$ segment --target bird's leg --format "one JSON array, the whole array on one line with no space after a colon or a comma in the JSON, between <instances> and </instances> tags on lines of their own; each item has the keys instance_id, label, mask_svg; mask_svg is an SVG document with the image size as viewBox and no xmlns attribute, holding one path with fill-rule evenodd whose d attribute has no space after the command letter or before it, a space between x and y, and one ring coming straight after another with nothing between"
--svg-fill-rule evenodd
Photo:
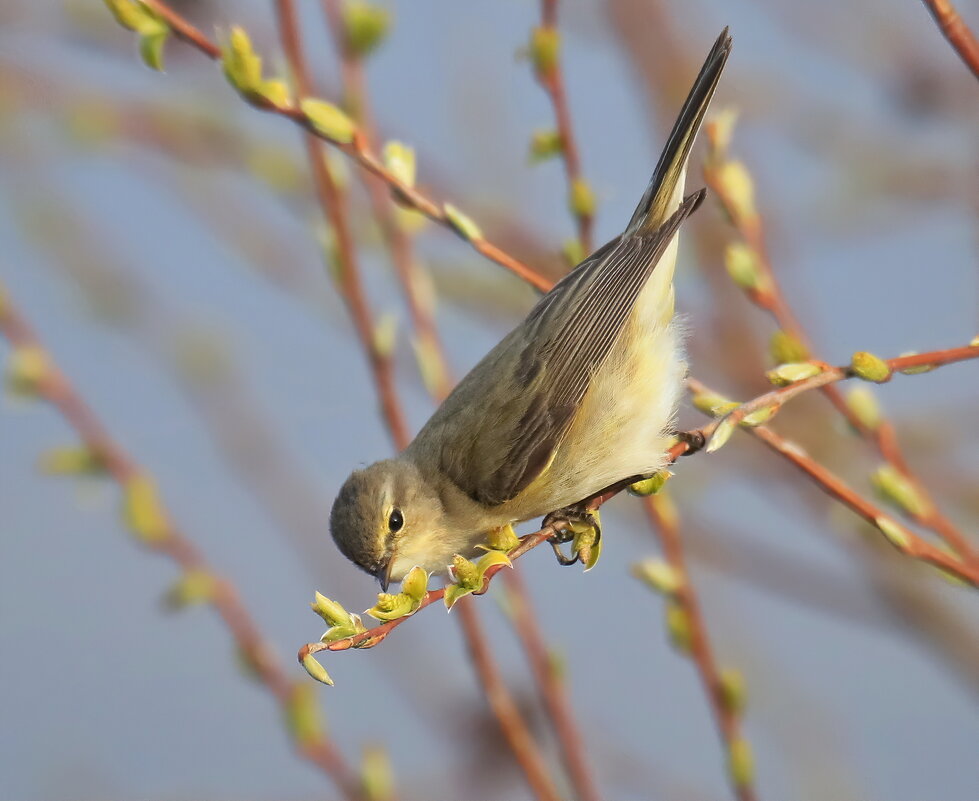
<instances>
[{"instance_id":1,"label":"bird's leg","mask_svg":"<svg viewBox=\"0 0 979 801\"><path fill-rule=\"evenodd\" d=\"M559 564L566 566L581 562L587 570L591 569L597 562L601 552L601 524L597 509L589 509L580 503L558 510L547 515L543 522L543 526L554 526L557 532L548 540L551 545ZM565 556L560 546L568 541L572 542L572 557Z\"/></svg>"}]
</instances>

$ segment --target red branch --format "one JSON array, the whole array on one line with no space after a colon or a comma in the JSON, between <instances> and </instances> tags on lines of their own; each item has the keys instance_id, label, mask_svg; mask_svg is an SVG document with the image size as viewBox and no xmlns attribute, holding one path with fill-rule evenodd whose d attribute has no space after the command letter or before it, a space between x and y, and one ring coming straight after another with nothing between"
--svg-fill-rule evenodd
<instances>
[{"instance_id":1,"label":"red branch","mask_svg":"<svg viewBox=\"0 0 979 801\"><path fill-rule=\"evenodd\" d=\"M975 77L979 80L979 41L971 30L965 23L950 0L923 0L943 35Z\"/></svg>"}]
</instances>

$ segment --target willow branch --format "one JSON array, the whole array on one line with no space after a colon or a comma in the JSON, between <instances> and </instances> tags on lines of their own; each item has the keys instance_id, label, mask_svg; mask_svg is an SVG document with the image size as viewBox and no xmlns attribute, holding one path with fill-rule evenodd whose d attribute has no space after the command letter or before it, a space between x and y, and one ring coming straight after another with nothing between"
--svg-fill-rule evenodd
<instances>
[{"instance_id":1,"label":"willow branch","mask_svg":"<svg viewBox=\"0 0 979 801\"><path fill-rule=\"evenodd\" d=\"M588 203L580 206L574 202L575 192L587 190L582 170L580 157L573 126L565 86L560 56L556 47L554 58L536 67L536 78L548 96L553 107L562 160L564 164L572 210L577 226L579 242L584 256L593 251L593 212ZM540 31L554 42L558 42L558 0L541 0L541 20Z\"/></svg>"},{"instance_id":2,"label":"willow branch","mask_svg":"<svg viewBox=\"0 0 979 801\"><path fill-rule=\"evenodd\" d=\"M351 142L340 142L315 129L297 105L279 105L266 100L251 100L251 104L256 108L288 118L305 129L311 135L326 142L350 157L360 166L389 186L400 202L442 226L458 233L480 254L499 264L541 291L546 291L552 282L506 252L479 233L463 234L456 229L444 207L413 186L406 183L389 170L371 148L362 133L358 132ZM144 0L145 4L158 13L170 26L175 36L215 61L221 59L220 48L176 11L160 0Z\"/></svg>"},{"instance_id":3,"label":"willow branch","mask_svg":"<svg viewBox=\"0 0 979 801\"><path fill-rule=\"evenodd\" d=\"M778 434L768 427L762 425L747 429L751 434L765 443L768 447L788 460L812 479L820 489L853 511L880 531L899 552L937 567L954 577L974 587L979 587L979 567L960 559L923 539L883 510L863 497L832 472L811 458L800 445ZM714 393L705 384L691 378L687 384L694 393Z\"/></svg>"},{"instance_id":4,"label":"willow branch","mask_svg":"<svg viewBox=\"0 0 979 801\"><path fill-rule=\"evenodd\" d=\"M950 0L923 0L943 35L975 77L979 80L979 41L971 30L962 19L959 13Z\"/></svg>"},{"instance_id":5,"label":"willow branch","mask_svg":"<svg viewBox=\"0 0 979 801\"><path fill-rule=\"evenodd\" d=\"M408 429L395 387L395 380L391 355L381 350L376 341L374 324L361 281L356 248L350 229L346 199L336 185L324 159L320 141L308 131L303 136L318 203L325 220L331 226L336 238L340 277L339 286L342 297L352 318L360 342L370 365L377 393L389 432L399 450L405 446L409 439ZM311 83L303 54L295 8L291 0L277 0L276 7L282 45L301 98L309 96Z\"/></svg>"},{"instance_id":6,"label":"willow branch","mask_svg":"<svg viewBox=\"0 0 979 801\"><path fill-rule=\"evenodd\" d=\"M209 577L214 587L209 600L229 630L239 650L261 683L270 693L285 713L290 713L299 682L289 680L274 656L271 648L245 607L232 583L215 572L195 545L181 530L165 508L161 508L161 529L151 538L141 538L145 545L175 562L184 573ZM123 450L56 364L27 321L15 308L12 300L0 289L0 332L15 349L40 354L44 367L35 384L35 392L54 406L73 429L92 456L125 493L133 481L148 478L148 473ZM297 751L331 777L341 792L349 799L361 799L363 795L359 779L332 740L321 731L296 742Z\"/></svg>"},{"instance_id":7,"label":"willow branch","mask_svg":"<svg viewBox=\"0 0 979 801\"><path fill-rule=\"evenodd\" d=\"M704 166L705 183L717 194L718 200L747 245L756 256L762 279L757 286L745 291L746 296L758 307L769 312L780 328L802 343L809 354L813 351L809 338L795 316L780 287L768 256L762 216L754 209L749 189L747 203L733 192L731 184L724 180L723 168L725 164L724 144L712 138L710 156ZM975 565L979 565L979 555L953 523L942 513L925 486L911 469L901 451L893 426L886 422L874 428L868 427L850 407L838 387L828 384L820 388L822 393L855 431L874 446L881 458L891 464L911 483L926 502L926 512L910 513L915 522L935 532L966 559Z\"/></svg>"},{"instance_id":8,"label":"willow branch","mask_svg":"<svg viewBox=\"0 0 979 801\"><path fill-rule=\"evenodd\" d=\"M740 715L724 702L724 691L719 670L715 661L705 622L687 565L678 524L674 516L663 514L655 498L645 498L643 505L647 516L661 544L664 556L678 578L677 586L672 595L673 599L685 611L690 633L690 655L695 664L720 736L729 757L742 739ZM753 801L757 796L752 782L735 782L732 774L733 789L739 801Z\"/></svg>"}]
</instances>

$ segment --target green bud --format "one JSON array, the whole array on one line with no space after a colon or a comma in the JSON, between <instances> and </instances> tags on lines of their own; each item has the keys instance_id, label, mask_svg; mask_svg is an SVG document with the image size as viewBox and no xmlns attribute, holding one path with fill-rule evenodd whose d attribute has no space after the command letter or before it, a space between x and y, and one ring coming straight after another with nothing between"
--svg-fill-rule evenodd
<instances>
[{"instance_id":1,"label":"green bud","mask_svg":"<svg viewBox=\"0 0 979 801\"><path fill-rule=\"evenodd\" d=\"M429 577L428 573L421 567L415 565L402 581L401 589L402 593L415 601L421 601L427 593Z\"/></svg>"},{"instance_id":2,"label":"green bud","mask_svg":"<svg viewBox=\"0 0 979 801\"><path fill-rule=\"evenodd\" d=\"M560 51L560 35L558 31L549 27L536 27L532 30L529 51L535 72L539 78L544 79L550 76L557 65Z\"/></svg>"},{"instance_id":3,"label":"green bud","mask_svg":"<svg viewBox=\"0 0 979 801\"><path fill-rule=\"evenodd\" d=\"M596 566L601 554L603 541L598 535L598 531L594 526L587 524L582 524L578 526L572 526L575 533L572 543L572 553L577 554L584 567L584 572L588 572ZM593 514L598 515L597 511Z\"/></svg>"},{"instance_id":4,"label":"green bud","mask_svg":"<svg viewBox=\"0 0 979 801\"><path fill-rule=\"evenodd\" d=\"M70 476L93 475L105 474L106 468L105 462L101 455L86 446L54 448L44 452L39 459L39 469L44 473L49 475Z\"/></svg>"},{"instance_id":5,"label":"green bud","mask_svg":"<svg viewBox=\"0 0 979 801\"><path fill-rule=\"evenodd\" d=\"M872 482L881 496L912 516L919 517L927 515L932 510L926 498L922 496L918 489L911 480L891 464L887 463L880 466L871 477Z\"/></svg>"},{"instance_id":6,"label":"green bud","mask_svg":"<svg viewBox=\"0 0 979 801\"><path fill-rule=\"evenodd\" d=\"M397 318L393 313L388 313L383 315L375 327L373 337L373 342L376 353L383 358L389 358L393 353L395 348L397 337L397 327L398 323Z\"/></svg>"},{"instance_id":7,"label":"green bud","mask_svg":"<svg viewBox=\"0 0 979 801\"><path fill-rule=\"evenodd\" d=\"M300 747L306 747L319 741L322 737L323 725L313 686L307 683L298 683L293 686L286 707L286 721L289 732ZM324 680L308 668L304 657L303 665L311 676L320 681ZM319 670L325 675L326 671L320 666ZM323 683L332 684L331 680Z\"/></svg>"},{"instance_id":8,"label":"green bud","mask_svg":"<svg viewBox=\"0 0 979 801\"><path fill-rule=\"evenodd\" d=\"M773 333L769 345L770 354L775 365L807 361L810 357L807 347L801 340L789 332L779 329Z\"/></svg>"},{"instance_id":9,"label":"green bud","mask_svg":"<svg viewBox=\"0 0 979 801\"><path fill-rule=\"evenodd\" d=\"M300 106L313 130L335 143L346 144L352 142L357 130L356 125L352 119L336 106L323 100L312 98L306 98L301 101Z\"/></svg>"},{"instance_id":10,"label":"green bud","mask_svg":"<svg viewBox=\"0 0 979 801\"><path fill-rule=\"evenodd\" d=\"M681 574L666 562L660 559L647 559L633 565L631 571L633 576L641 581L655 591L667 596L673 596L683 585L683 578Z\"/></svg>"},{"instance_id":11,"label":"green bud","mask_svg":"<svg viewBox=\"0 0 979 801\"><path fill-rule=\"evenodd\" d=\"M754 250L745 243L739 241L729 243L726 248L724 258L727 272L736 285L748 291L760 290L766 282L758 257Z\"/></svg>"},{"instance_id":12,"label":"green bud","mask_svg":"<svg viewBox=\"0 0 979 801\"><path fill-rule=\"evenodd\" d=\"M569 200L569 207L574 214L580 217L592 216L595 211L595 207L596 203L594 194L588 182L582 178L578 178L573 181L570 189Z\"/></svg>"},{"instance_id":13,"label":"green bud","mask_svg":"<svg viewBox=\"0 0 979 801\"><path fill-rule=\"evenodd\" d=\"M343 21L348 45L355 54L362 57L371 53L382 43L388 32L391 20L388 10L361 0L347 0L343 8Z\"/></svg>"},{"instance_id":14,"label":"green bud","mask_svg":"<svg viewBox=\"0 0 979 801\"><path fill-rule=\"evenodd\" d=\"M105 0L106 5L118 23L126 29L136 31L145 17L146 12L143 6L139 5L131 0Z\"/></svg>"},{"instance_id":15,"label":"green bud","mask_svg":"<svg viewBox=\"0 0 979 801\"><path fill-rule=\"evenodd\" d=\"M710 437L705 447L705 453L711 453L716 452L728 442L737 427L736 423L729 415L719 423Z\"/></svg>"},{"instance_id":16,"label":"green bud","mask_svg":"<svg viewBox=\"0 0 979 801\"><path fill-rule=\"evenodd\" d=\"M740 423L745 427L756 427L765 423L769 420L776 414L780 407L780 403L771 403L760 408L746 415Z\"/></svg>"},{"instance_id":17,"label":"green bud","mask_svg":"<svg viewBox=\"0 0 979 801\"><path fill-rule=\"evenodd\" d=\"M135 473L127 482L123 490L123 515L125 523L132 533L142 542L149 545L159 544L168 538L170 531L170 525L158 495L155 483L149 476Z\"/></svg>"},{"instance_id":18,"label":"green bud","mask_svg":"<svg viewBox=\"0 0 979 801\"><path fill-rule=\"evenodd\" d=\"M416 158L414 149L409 146L397 141L390 141L385 144L382 152L383 160L386 167L399 181L410 187L414 186L416 175Z\"/></svg>"},{"instance_id":19,"label":"green bud","mask_svg":"<svg viewBox=\"0 0 979 801\"><path fill-rule=\"evenodd\" d=\"M351 614L340 604L328 598L317 591L314 596L315 600L309 604L312 610L317 614L329 625L334 626L349 625L351 622Z\"/></svg>"},{"instance_id":20,"label":"green bud","mask_svg":"<svg viewBox=\"0 0 979 801\"><path fill-rule=\"evenodd\" d=\"M731 782L738 787L745 787L753 783L754 771L754 762L752 750L749 742L744 737L737 737L729 743L728 766Z\"/></svg>"},{"instance_id":21,"label":"green bud","mask_svg":"<svg viewBox=\"0 0 979 801\"><path fill-rule=\"evenodd\" d=\"M511 524L491 530L488 535L487 540L488 549L507 553L517 547L520 541Z\"/></svg>"},{"instance_id":22,"label":"green bud","mask_svg":"<svg viewBox=\"0 0 979 801\"><path fill-rule=\"evenodd\" d=\"M781 364L765 373L766 377L773 385L783 387L818 375L824 371L819 365L808 362L791 363Z\"/></svg>"},{"instance_id":23,"label":"green bud","mask_svg":"<svg viewBox=\"0 0 979 801\"><path fill-rule=\"evenodd\" d=\"M555 129L542 129L534 132L531 139L530 148L530 161L535 162L542 162L560 154L564 149L562 135Z\"/></svg>"},{"instance_id":24,"label":"green bud","mask_svg":"<svg viewBox=\"0 0 979 801\"><path fill-rule=\"evenodd\" d=\"M462 586L470 587L475 586L478 579L478 571L475 564L469 560L457 554L453 557L452 572L453 576L456 582Z\"/></svg>"},{"instance_id":25,"label":"green bud","mask_svg":"<svg viewBox=\"0 0 979 801\"><path fill-rule=\"evenodd\" d=\"M650 497L649 501L657 514L666 526L675 527L679 521L679 514L676 506L669 491L665 489L655 495Z\"/></svg>"},{"instance_id":26,"label":"green bud","mask_svg":"<svg viewBox=\"0 0 979 801\"><path fill-rule=\"evenodd\" d=\"M315 680L333 687L334 682L324 667L315 658L312 654L306 654L302 660L302 665L309 675Z\"/></svg>"},{"instance_id":27,"label":"green bud","mask_svg":"<svg viewBox=\"0 0 979 801\"><path fill-rule=\"evenodd\" d=\"M969 343L969 347L979 347L979 335L978 335L972 339Z\"/></svg>"},{"instance_id":28,"label":"green bud","mask_svg":"<svg viewBox=\"0 0 979 801\"><path fill-rule=\"evenodd\" d=\"M472 593L481 591L486 579L486 574L489 569L501 565L512 566L507 554L501 551L491 550L482 556L475 564L456 554L450 572L456 583L450 584L446 587L443 599L447 609L451 609L459 598Z\"/></svg>"},{"instance_id":29,"label":"green bud","mask_svg":"<svg viewBox=\"0 0 979 801\"><path fill-rule=\"evenodd\" d=\"M254 92L266 100L270 105L280 108L290 108L292 105L292 94L288 85L285 81L278 79L268 79L262 81L254 87Z\"/></svg>"},{"instance_id":30,"label":"green bud","mask_svg":"<svg viewBox=\"0 0 979 801\"><path fill-rule=\"evenodd\" d=\"M717 394L705 393L699 393L693 396L692 401L695 408L702 412L715 418L725 416L738 407L740 404L725 397Z\"/></svg>"},{"instance_id":31,"label":"green bud","mask_svg":"<svg viewBox=\"0 0 979 801\"><path fill-rule=\"evenodd\" d=\"M891 370L885 362L874 354L867 352L855 352L851 359L850 370L856 376L864 380L877 383L887 382L891 376Z\"/></svg>"},{"instance_id":32,"label":"green bud","mask_svg":"<svg viewBox=\"0 0 979 801\"><path fill-rule=\"evenodd\" d=\"M893 519L885 515L878 515L874 520L874 524L881 531L891 544L900 550L905 550L910 547L911 542L911 538L907 530Z\"/></svg>"},{"instance_id":33,"label":"green bud","mask_svg":"<svg viewBox=\"0 0 979 801\"><path fill-rule=\"evenodd\" d=\"M737 669L727 668L721 670L719 676L719 701L729 713L737 716L743 713L746 702L746 688L743 674Z\"/></svg>"},{"instance_id":34,"label":"green bud","mask_svg":"<svg viewBox=\"0 0 979 801\"><path fill-rule=\"evenodd\" d=\"M214 576L206 570L193 569L186 572L171 586L164 598L164 603L167 608L174 610L178 610L192 605L208 603L214 599L218 584Z\"/></svg>"},{"instance_id":35,"label":"green bud","mask_svg":"<svg viewBox=\"0 0 979 801\"><path fill-rule=\"evenodd\" d=\"M170 32L169 26L162 22L158 22L155 30L141 33L139 40L139 52L144 63L152 69L160 72L164 71L163 49Z\"/></svg>"},{"instance_id":36,"label":"green bud","mask_svg":"<svg viewBox=\"0 0 979 801\"><path fill-rule=\"evenodd\" d=\"M882 417L881 408L873 391L865 385L857 385L846 395L846 402L848 407L861 424L871 431L876 431L880 424Z\"/></svg>"},{"instance_id":37,"label":"green bud","mask_svg":"<svg viewBox=\"0 0 979 801\"><path fill-rule=\"evenodd\" d=\"M757 215L754 200L754 189L753 180L748 170L740 161L728 161L721 165L717 173L717 177L725 202L725 207L735 224L740 225L753 220Z\"/></svg>"},{"instance_id":38,"label":"green bud","mask_svg":"<svg viewBox=\"0 0 979 801\"><path fill-rule=\"evenodd\" d=\"M25 346L16 346L10 355L6 372L5 381L8 391L16 397L27 398L36 398L39 394L43 385L50 375L52 369L46 352L42 348L30 345Z\"/></svg>"},{"instance_id":39,"label":"green bud","mask_svg":"<svg viewBox=\"0 0 979 801\"><path fill-rule=\"evenodd\" d=\"M408 616L414 613L419 607L419 601L404 593L393 594L378 593L376 605L370 609L366 610L366 614L380 621L385 622Z\"/></svg>"},{"instance_id":40,"label":"green bud","mask_svg":"<svg viewBox=\"0 0 979 801\"><path fill-rule=\"evenodd\" d=\"M911 375L926 373L936 369L936 366L932 364L925 364L923 365L909 367L899 370L902 374ZM900 357L904 357L917 355L918 351L907 351L900 354Z\"/></svg>"},{"instance_id":41,"label":"green bud","mask_svg":"<svg viewBox=\"0 0 979 801\"><path fill-rule=\"evenodd\" d=\"M737 109L731 108L726 108L715 113L705 124L705 130L712 156L717 158L726 153L733 133L733 129L738 115Z\"/></svg>"},{"instance_id":42,"label":"green bud","mask_svg":"<svg viewBox=\"0 0 979 801\"><path fill-rule=\"evenodd\" d=\"M663 488L666 483L674 474L668 470L662 470L647 478L636 482L628 487L628 492L635 496L644 497L657 494Z\"/></svg>"},{"instance_id":43,"label":"green bud","mask_svg":"<svg viewBox=\"0 0 979 801\"><path fill-rule=\"evenodd\" d=\"M227 41L222 48L222 66L225 76L231 85L241 93L248 93L253 91L260 85L262 78L262 62L260 57L254 52L250 38L245 30L239 26L233 26Z\"/></svg>"},{"instance_id":44,"label":"green bud","mask_svg":"<svg viewBox=\"0 0 979 801\"><path fill-rule=\"evenodd\" d=\"M431 395L437 395L442 389L446 382L446 375L443 363L435 342L430 337L425 339L419 338L413 339L412 345L421 376L426 389Z\"/></svg>"},{"instance_id":45,"label":"green bud","mask_svg":"<svg viewBox=\"0 0 979 801\"><path fill-rule=\"evenodd\" d=\"M681 603L671 599L666 602L666 619L667 631L674 648L682 654L686 655L691 652L693 637L692 627L688 612Z\"/></svg>"},{"instance_id":46,"label":"green bud","mask_svg":"<svg viewBox=\"0 0 979 801\"><path fill-rule=\"evenodd\" d=\"M473 220L451 204L447 203L444 206L444 211L447 221L454 230L464 239L468 241L479 240L483 238L482 232Z\"/></svg>"},{"instance_id":47,"label":"green bud","mask_svg":"<svg viewBox=\"0 0 979 801\"><path fill-rule=\"evenodd\" d=\"M586 256L582 242L577 237L566 241L562 248L563 255L568 265L572 267L576 266L582 262Z\"/></svg>"},{"instance_id":48,"label":"green bud","mask_svg":"<svg viewBox=\"0 0 979 801\"><path fill-rule=\"evenodd\" d=\"M381 745L368 745L364 749L361 765L361 782L367 801L387 801L394 797L394 781L392 768L386 751Z\"/></svg>"}]
</instances>

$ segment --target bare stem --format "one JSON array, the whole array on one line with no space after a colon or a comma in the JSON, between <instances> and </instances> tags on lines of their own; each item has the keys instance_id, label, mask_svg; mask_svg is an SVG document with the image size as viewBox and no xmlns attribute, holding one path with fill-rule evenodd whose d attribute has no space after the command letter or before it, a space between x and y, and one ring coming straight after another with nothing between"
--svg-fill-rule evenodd
<instances>
[{"instance_id":1,"label":"bare stem","mask_svg":"<svg viewBox=\"0 0 979 801\"><path fill-rule=\"evenodd\" d=\"M951 0L923 0L943 35L975 77L979 80L979 41L969 27L965 24Z\"/></svg>"}]
</instances>

